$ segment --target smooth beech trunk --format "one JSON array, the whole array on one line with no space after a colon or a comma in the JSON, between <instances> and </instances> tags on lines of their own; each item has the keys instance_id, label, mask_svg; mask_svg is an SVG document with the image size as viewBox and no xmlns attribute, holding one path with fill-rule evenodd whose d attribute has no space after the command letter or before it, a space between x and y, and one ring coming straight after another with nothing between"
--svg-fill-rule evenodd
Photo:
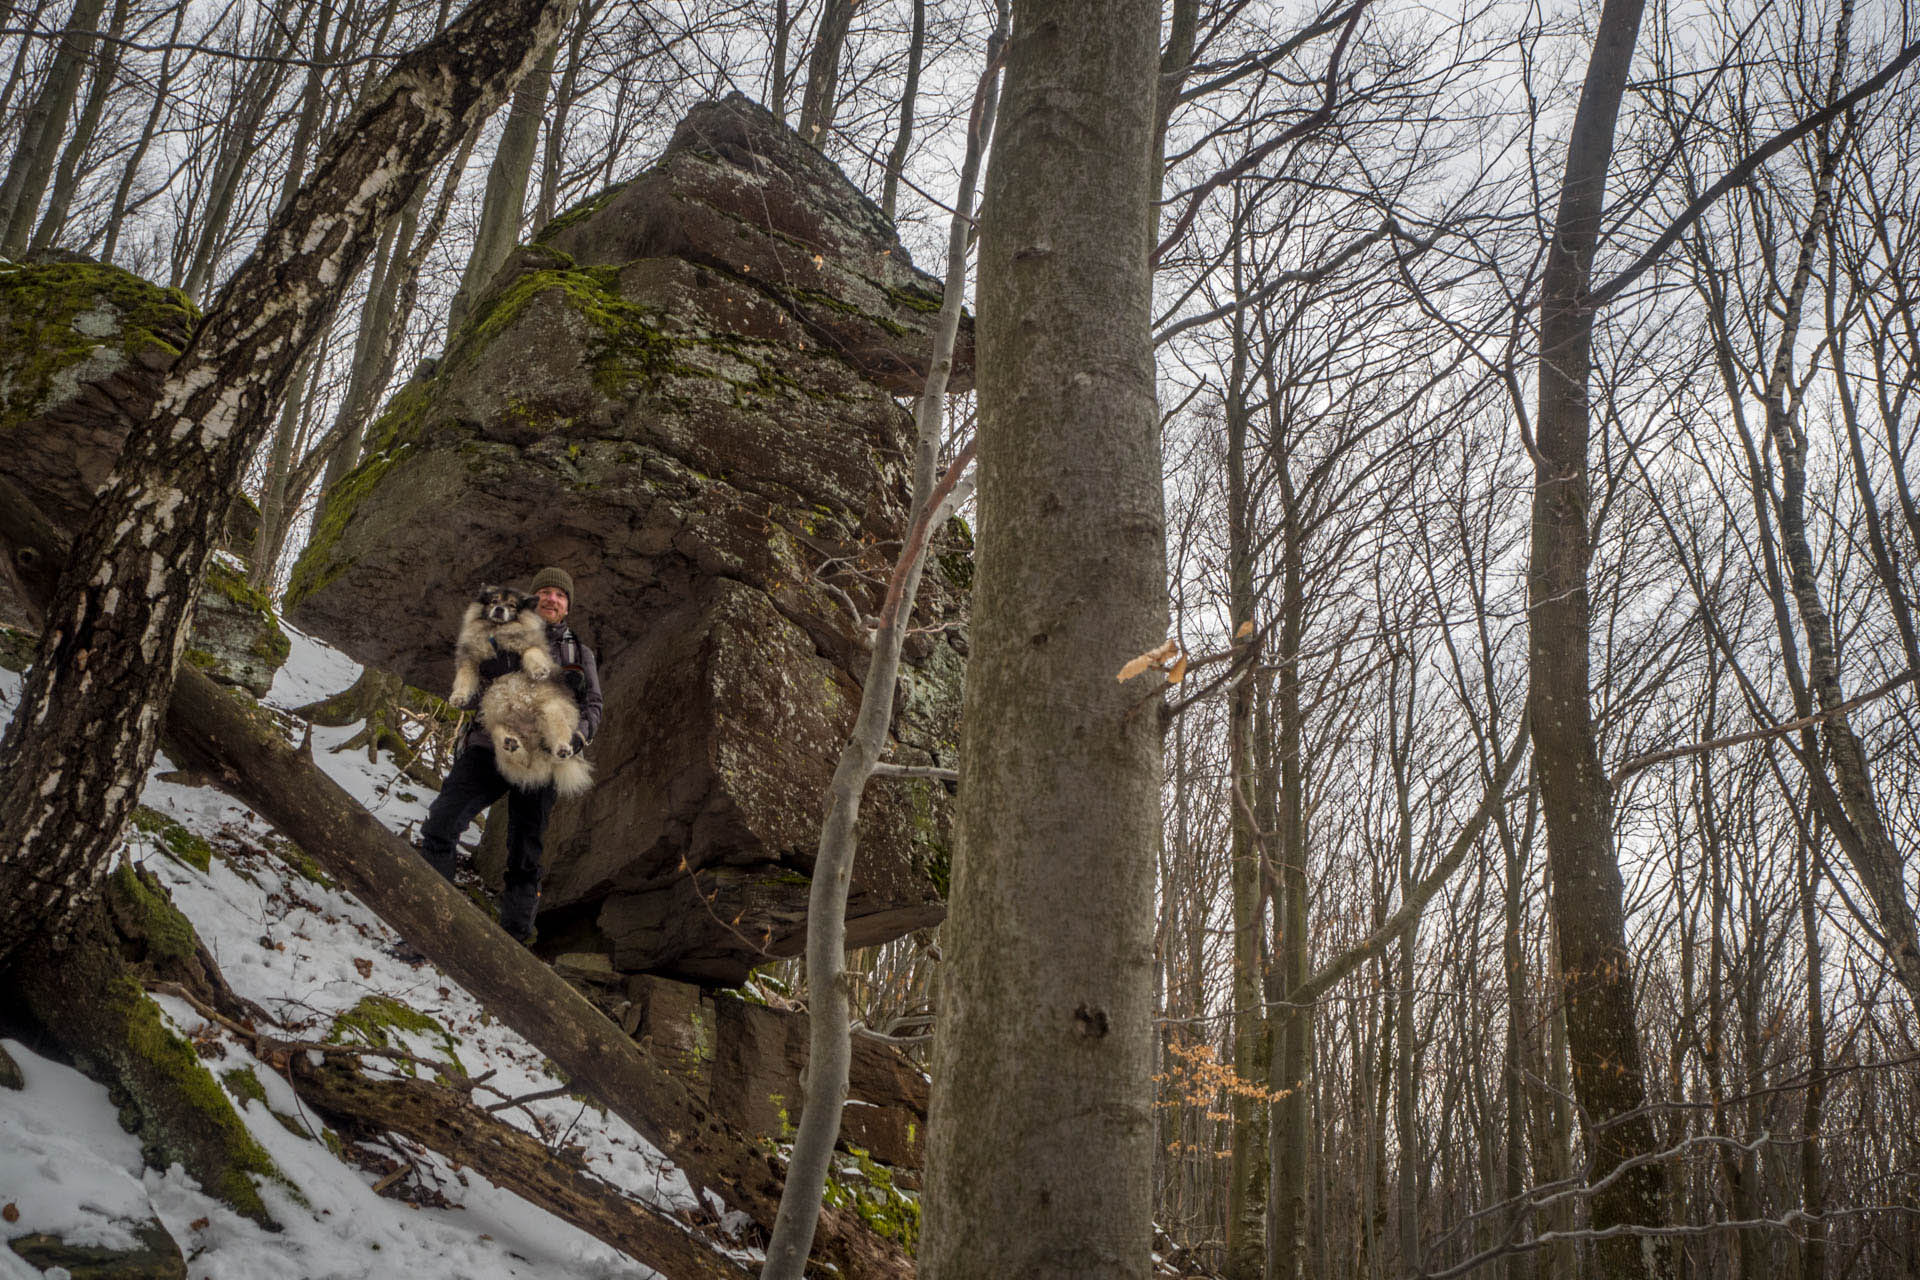
<instances>
[{"instance_id":1,"label":"smooth beech trunk","mask_svg":"<svg viewBox=\"0 0 1920 1280\"><path fill-rule=\"evenodd\" d=\"M1039 0L1016 6L1001 114L984 201L979 276L979 537L947 962L936 1030L921 1275L931 1280L971 1277L1146 1277L1150 1266L1152 1123L1152 935L1162 776L1159 697L1142 683L1115 680L1127 661L1160 645L1168 628L1159 428L1150 333L1149 210L1160 5L1149 0Z\"/></svg>"},{"instance_id":2,"label":"smooth beech trunk","mask_svg":"<svg viewBox=\"0 0 1920 1280\"><path fill-rule=\"evenodd\" d=\"M1636 1023L1632 961L1625 937L1624 889L1612 840L1612 788L1601 765L1591 704L1589 571L1592 541L1588 447L1591 428L1588 397L1595 312L1588 296L1619 109L1645 0L1606 0L1573 126L1542 286L1536 472L1532 517L1529 653L1531 729L1543 807L1574 1090L1588 1120L1587 1147L1595 1181L1655 1149ZM1594 1228L1662 1223L1665 1171L1648 1162L1627 1171L1594 1194L1589 1207ZM1596 1244L1591 1274L1610 1279L1668 1274L1668 1253L1645 1238L1624 1237Z\"/></svg>"},{"instance_id":3,"label":"smooth beech trunk","mask_svg":"<svg viewBox=\"0 0 1920 1280\"><path fill-rule=\"evenodd\" d=\"M997 56L1007 36L1007 0L1001 0L999 17L987 47L987 62L978 91L950 227L946 277L926 381L915 405L916 439L908 525L873 632L872 647L854 727L839 757L828 792L810 888L806 944L809 1044L803 1102L774 1233L767 1247L762 1280L800 1280L805 1271L846 1100L852 1056L851 1004L846 959L846 910L857 846L857 825L864 793L878 767L890 735L901 655L931 537L948 515L962 474L971 465L972 451L964 448L938 483L935 475L944 431L946 398L965 295L971 214L979 171L997 111Z\"/></svg>"}]
</instances>

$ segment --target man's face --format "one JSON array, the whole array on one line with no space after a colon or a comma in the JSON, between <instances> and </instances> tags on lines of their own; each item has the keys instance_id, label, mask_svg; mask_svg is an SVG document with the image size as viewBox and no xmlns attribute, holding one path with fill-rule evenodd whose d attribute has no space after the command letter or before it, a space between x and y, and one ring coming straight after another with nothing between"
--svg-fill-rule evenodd
<instances>
[{"instance_id":1,"label":"man's face","mask_svg":"<svg viewBox=\"0 0 1920 1280\"><path fill-rule=\"evenodd\" d=\"M569 609L569 599L566 593L557 587L545 586L538 589L537 596L536 610L547 623L559 623L567 616Z\"/></svg>"}]
</instances>

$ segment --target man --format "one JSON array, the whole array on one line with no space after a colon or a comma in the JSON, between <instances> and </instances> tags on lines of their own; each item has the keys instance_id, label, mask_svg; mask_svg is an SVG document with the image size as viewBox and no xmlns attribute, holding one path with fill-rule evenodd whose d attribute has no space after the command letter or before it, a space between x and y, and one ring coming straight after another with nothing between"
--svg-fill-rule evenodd
<instances>
[{"instance_id":1,"label":"man","mask_svg":"<svg viewBox=\"0 0 1920 1280\"><path fill-rule=\"evenodd\" d=\"M499 906L501 927L522 944L531 942L543 875L544 832L557 795L551 784L535 792L511 787L497 769L491 742L477 717L463 738L459 752L421 830L418 849L429 864L451 881L457 861L457 840L474 818L505 794L508 799L507 832L508 858ZM590 742L600 725L603 704L595 656L566 623L574 591L572 579L564 569L547 566L534 577L531 588L536 598L536 609L546 625L546 643L559 675L572 691L580 712L579 727L572 744L576 754ZM506 651L479 664L482 686L520 667L520 654Z\"/></svg>"}]
</instances>

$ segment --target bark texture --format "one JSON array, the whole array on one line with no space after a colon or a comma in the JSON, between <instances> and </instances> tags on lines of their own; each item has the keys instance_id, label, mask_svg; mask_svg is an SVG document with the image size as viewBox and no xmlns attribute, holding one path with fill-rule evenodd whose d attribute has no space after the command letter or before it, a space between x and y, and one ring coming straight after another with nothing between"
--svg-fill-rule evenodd
<instances>
[{"instance_id":1,"label":"bark texture","mask_svg":"<svg viewBox=\"0 0 1920 1280\"><path fill-rule=\"evenodd\" d=\"M57 938L94 890L149 765L204 568L242 470L269 426L297 363L330 322L340 294L381 233L435 166L506 92L571 13L571 0L517 0L473 6L440 37L401 59L316 163L315 173L203 316L146 413L128 415L135 424L77 542L51 604L33 671L0 752L0 890L15 907L0 927L0 961L37 930Z\"/></svg>"},{"instance_id":2,"label":"bark texture","mask_svg":"<svg viewBox=\"0 0 1920 1280\"><path fill-rule=\"evenodd\" d=\"M1160 644L1167 627L1159 442L1149 323L1148 216L1159 8L1143 0L1017 5L1001 113L983 209L980 276L980 527L973 639L965 702L958 844L936 1046L921 1273L936 1280L980 1276L1146 1276L1150 1225L1153 886L1159 825L1160 735L1154 692L1114 680L1126 661Z\"/></svg>"}]
</instances>

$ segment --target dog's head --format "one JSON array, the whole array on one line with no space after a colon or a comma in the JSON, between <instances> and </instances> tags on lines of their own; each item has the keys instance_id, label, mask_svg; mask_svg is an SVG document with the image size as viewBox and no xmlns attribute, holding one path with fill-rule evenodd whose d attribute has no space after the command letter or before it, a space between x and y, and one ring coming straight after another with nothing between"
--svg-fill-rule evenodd
<instances>
[{"instance_id":1,"label":"dog's head","mask_svg":"<svg viewBox=\"0 0 1920 1280\"><path fill-rule=\"evenodd\" d=\"M511 622L523 612L533 608L538 601L511 588L488 584L481 587L475 598L480 608L480 617L489 623L504 624Z\"/></svg>"}]
</instances>

